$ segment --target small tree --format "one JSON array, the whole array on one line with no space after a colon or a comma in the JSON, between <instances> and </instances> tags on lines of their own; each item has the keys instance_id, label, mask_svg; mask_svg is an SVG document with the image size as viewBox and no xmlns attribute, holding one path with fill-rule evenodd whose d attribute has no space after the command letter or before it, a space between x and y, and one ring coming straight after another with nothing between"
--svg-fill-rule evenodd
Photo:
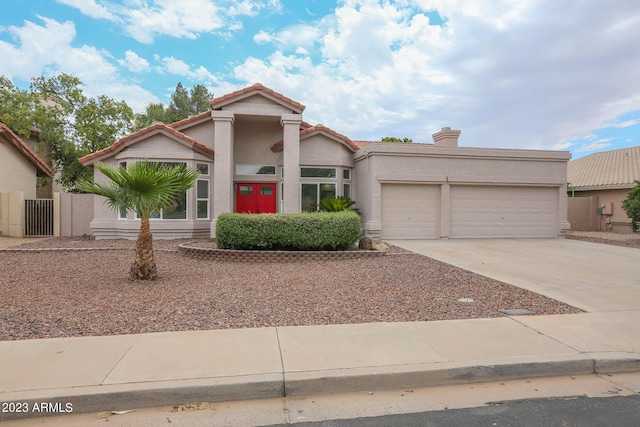
<instances>
[{"instance_id":1,"label":"small tree","mask_svg":"<svg viewBox=\"0 0 640 427\"><path fill-rule=\"evenodd\" d=\"M383 137L381 139L382 142L400 142L409 143L414 141L410 138L406 137L402 138L387 136Z\"/></svg>"},{"instance_id":2,"label":"small tree","mask_svg":"<svg viewBox=\"0 0 640 427\"><path fill-rule=\"evenodd\" d=\"M640 222L640 181L635 181L635 186L628 194L626 199L622 203L622 207L625 211L628 217L631 218L631 227L633 232L637 232L639 228L638 222Z\"/></svg>"},{"instance_id":3,"label":"small tree","mask_svg":"<svg viewBox=\"0 0 640 427\"><path fill-rule=\"evenodd\" d=\"M141 220L140 229L136 244L136 252L134 264L130 267L130 280L153 280L157 278L157 271L153 251L153 240L150 228L149 219L154 213L167 208L174 202L177 196L193 186L199 174L198 170L194 168L188 168L183 165L175 167L147 161L142 161L131 164L127 169L120 167L114 167L98 162L95 166L111 181L106 183L96 182L92 180L82 182L77 186L83 191L106 197L106 203L117 212L126 211L134 211Z\"/></svg>"}]
</instances>

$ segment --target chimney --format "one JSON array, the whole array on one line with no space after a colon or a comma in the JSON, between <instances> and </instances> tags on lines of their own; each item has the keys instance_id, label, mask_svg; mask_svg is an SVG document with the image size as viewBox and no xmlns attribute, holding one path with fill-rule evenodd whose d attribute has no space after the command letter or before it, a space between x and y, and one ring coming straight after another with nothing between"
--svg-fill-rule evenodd
<instances>
[{"instance_id":1,"label":"chimney","mask_svg":"<svg viewBox=\"0 0 640 427\"><path fill-rule=\"evenodd\" d=\"M452 147L458 147L458 139L461 132L460 130L453 130L449 127L443 127L441 131L437 132L432 135L435 145L439 146Z\"/></svg>"}]
</instances>

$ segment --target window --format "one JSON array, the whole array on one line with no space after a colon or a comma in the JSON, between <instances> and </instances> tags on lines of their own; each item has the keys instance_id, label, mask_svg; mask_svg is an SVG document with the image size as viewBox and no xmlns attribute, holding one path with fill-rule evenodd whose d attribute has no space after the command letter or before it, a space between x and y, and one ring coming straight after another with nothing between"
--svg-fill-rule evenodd
<instances>
[{"instance_id":1,"label":"window","mask_svg":"<svg viewBox=\"0 0 640 427\"><path fill-rule=\"evenodd\" d=\"M166 209L158 212L154 212L150 217L150 219L168 220L169 219L187 219L187 190L177 196L170 206ZM156 162L161 165L173 167L186 167L186 162ZM135 215L135 219L139 219L137 215Z\"/></svg>"},{"instance_id":2,"label":"window","mask_svg":"<svg viewBox=\"0 0 640 427\"><path fill-rule=\"evenodd\" d=\"M301 183L301 211L308 212L313 212L319 210L318 205L322 199L336 197L336 183Z\"/></svg>"},{"instance_id":3,"label":"window","mask_svg":"<svg viewBox=\"0 0 640 427\"><path fill-rule=\"evenodd\" d=\"M209 164L203 163L196 163L196 168L200 173L202 175L209 175Z\"/></svg>"},{"instance_id":4,"label":"window","mask_svg":"<svg viewBox=\"0 0 640 427\"><path fill-rule=\"evenodd\" d=\"M196 193L197 215L197 219L209 219L209 180L199 179L196 185Z\"/></svg>"},{"instance_id":5,"label":"window","mask_svg":"<svg viewBox=\"0 0 640 427\"><path fill-rule=\"evenodd\" d=\"M170 206L166 209L161 212L161 219L187 219L187 195L186 190L185 192L177 196Z\"/></svg>"},{"instance_id":6,"label":"window","mask_svg":"<svg viewBox=\"0 0 640 427\"><path fill-rule=\"evenodd\" d=\"M351 184L349 183L343 183L343 188L342 195L345 197L351 198ZM351 169L343 169L342 173L343 177L343 180L347 181L351 180Z\"/></svg>"},{"instance_id":7,"label":"window","mask_svg":"<svg viewBox=\"0 0 640 427\"><path fill-rule=\"evenodd\" d=\"M302 167L301 170L301 177L306 178L336 178L336 168L326 168L306 167Z\"/></svg>"},{"instance_id":8,"label":"window","mask_svg":"<svg viewBox=\"0 0 640 427\"><path fill-rule=\"evenodd\" d=\"M273 187L271 186L260 186L260 195L266 196L265 195L271 196L272 194L273 196Z\"/></svg>"},{"instance_id":9,"label":"window","mask_svg":"<svg viewBox=\"0 0 640 427\"><path fill-rule=\"evenodd\" d=\"M252 165L236 164L236 175L267 175L276 176L276 166L266 165Z\"/></svg>"}]
</instances>

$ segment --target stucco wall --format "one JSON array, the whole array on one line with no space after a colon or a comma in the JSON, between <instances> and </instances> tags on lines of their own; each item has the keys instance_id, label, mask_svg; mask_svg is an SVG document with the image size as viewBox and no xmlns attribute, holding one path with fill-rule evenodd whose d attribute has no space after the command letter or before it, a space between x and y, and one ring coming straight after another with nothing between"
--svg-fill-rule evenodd
<instances>
[{"instance_id":1,"label":"stucco wall","mask_svg":"<svg viewBox=\"0 0 640 427\"><path fill-rule=\"evenodd\" d=\"M234 127L234 160L236 164L276 165L280 157L281 159L281 153L274 153L271 149L272 145L283 139L283 129L280 123L280 118L273 118L269 117L261 118L253 118L249 119L241 116L236 116Z\"/></svg>"},{"instance_id":2,"label":"stucco wall","mask_svg":"<svg viewBox=\"0 0 640 427\"><path fill-rule=\"evenodd\" d=\"M93 235L90 224L94 216L94 195L88 194L60 193L60 218L61 236L66 237L74 236Z\"/></svg>"},{"instance_id":3,"label":"stucco wall","mask_svg":"<svg viewBox=\"0 0 640 427\"><path fill-rule=\"evenodd\" d=\"M201 154L197 153L191 148L163 134L157 134L148 138L126 148L119 152L114 158L119 161L123 161L141 159L152 159L160 161L185 160L194 159L212 161Z\"/></svg>"},{"instance_id":4,"label":"stucco wall","mask_svg":"<svg viewBox=\"0 0 640 427\"><path fill-rule=\"evenodd\" d=\"M17 192L23 192L25 199L36 199L36 187L37 183L36 172L36 167L14 148L6 143L0 141L0 193Z\"/></svg>"},{"instance_id":5,"label":"stucco wall","mask_svg":"<svg viewBox=\"0 0 640 427\"><path fill-rule=\"evenodd\" d=\"M331 139L321 134L318 134L302 140L300 144L300 165L319 166L327 165L334 166L353 167L353 152L342 144Z\"/></svg>"},{"instance_id":6,"label":"stucco wall","mask_svg":"<svg viewBox=\"0 0 640 427\"><path fill-rule=\"evenodd\" d=\"M392 145L372 144L356 152L355 158L355 174L358 186L359 207L361 211L365 228L376 234L381 228L381 183L414 183L437 184L447 187L451 185L471 184L547 186L557 188L558 200L558 235L569 227L567 216L566 178L569 153L532 150L489 149L458 147L443 147L428 145ZM444 200L443 206L448 206L448 201ZM442 220L447 224L444 214Z\"/></svg>"},{"instance_id":7,"label":"stucco wall","mask_svg":"<svg viewBox=\"0 0 640 427\"><path fill-rule=\"evenodd\" d=\"M571 231L599 231L599 220L597 211L598 207L598 196L592 196L590 197L568 197L568 219L571 225Z\"/></svg>"},{"instance_id":8,"label":"stucco wall","mask_svg":"<svg viewBox=\"0 0 640 427\"><path fill-rule=\"evenodd\" d=\"M254 95L247 98L233 102L233 103L221 108L224 111L231 111L236 114L255 115L270 115L279 117L283 114L289 114L293 111L261 95Z\"/></svg>"},{"instance_id":9,"label":"stucco wall","mask_svg":"<svg viewBox=\"0 0 640 427\"><path fill-rule=\"evenodd\" d=\"M213 139L214 131L214 125L213 121L210 117L207 121L201 122L184 129L179 129L179 131L205 145L212 149L214 148L214 143Z\"/></svg>"},{"instance_id":10,"label":"stucco wall","mask_svg":"<svg viewBox=\"0 0 640 427\"><path fill-rule=\"evenodd\" d=\"M607 190L575 191L576 197L595 197L598 201L598 207L605 205L611 208L611 215L598 215L598 231L609 231L621 233L631 233L630 221L622 207L622 201L626 199L630 189L611 189Z\"/></svg>"}]
</instances>

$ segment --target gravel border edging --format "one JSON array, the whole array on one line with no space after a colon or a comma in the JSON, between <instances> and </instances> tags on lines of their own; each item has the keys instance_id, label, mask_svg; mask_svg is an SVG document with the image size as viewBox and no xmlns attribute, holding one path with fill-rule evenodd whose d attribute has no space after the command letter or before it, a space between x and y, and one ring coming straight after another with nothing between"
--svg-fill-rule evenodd
<instances>
[{"instance_id":1,"label":"gravel border edging","mask_svg":"<svg viewBox=\"0 0 640 427\"><path fill-rule=\"evenodd\" d=\"M241 262L271 262L286 261L290 262L308 260L318 261L358 259L385 256L385 251L352 250L346 251L272 251L250 250L239 250L200 248L188 246L191 242L178 245L178 252L182 255L193 258L200 259L209 259L222 261Z\"/></svg>"}]
</instances>

